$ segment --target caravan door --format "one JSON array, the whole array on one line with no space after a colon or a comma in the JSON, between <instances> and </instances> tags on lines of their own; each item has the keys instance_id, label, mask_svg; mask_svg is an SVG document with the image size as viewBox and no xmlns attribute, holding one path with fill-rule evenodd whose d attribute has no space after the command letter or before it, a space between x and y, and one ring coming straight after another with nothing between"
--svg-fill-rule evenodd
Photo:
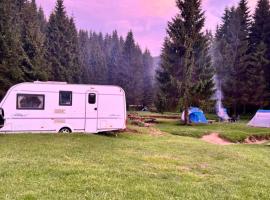
<instances>
[{"instance_id":1,"label":"caravan door","mask_svg":"<svg viewBox=\"0 0 270 200\"><path fill-rule=\"evenodd\" d=\"M90 133L95 133L97 132L97 128L98 118L97 120L98 114L98 93L95 91L90 91L86 93L86 97L85 116L85 132Z\"/></svg>"}]
</instances>

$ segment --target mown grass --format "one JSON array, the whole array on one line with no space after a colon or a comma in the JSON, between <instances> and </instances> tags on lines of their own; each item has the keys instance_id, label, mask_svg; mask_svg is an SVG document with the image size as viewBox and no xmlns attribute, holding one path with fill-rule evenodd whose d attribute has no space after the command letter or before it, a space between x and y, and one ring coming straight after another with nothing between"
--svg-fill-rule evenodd
<instances>
[{"instance_id":1,"label":"mown grass","mask_svg":"<svg viewBox=\"0 0 270 200\"><path fill-rule=\"evenodd\" d=\"M168 134L159 137L147 135L148 129L140 128L141 134L122 133L117 136L87 135L0 135L0 199L122 199L270 199L269 189L270 185L270 168L269 146L262 146L236 145L223 147L209 144L194 138L176 136Z\"/></svg>"},{"instance_id":2,"label":"mown grass","mask_svg":"<svg viewBox=\"0 0 270 200\"><path fill-rule=\"evenodd\" d=\"M251 127L247 126L248 122L253 116L248 115L244 115L239 122L235 123L220 123L216 122L212 124L203 125L203 124L187 126L181 124L180 120L170 119L157 119L158 124L155 126L162 131L176 135L194 137L199 138L205 135L213 133L219 133L220 136L225 139L235 143L240 142L244 142L244 140L251 136L264 137L270 137L270 128L263 128ZM159 116L161 117L165 115L180 115L182 114L178 113L164 113L164 114L145 112L138 112L139 115L144 116L146 115L151 116ZM210 120L218 121L218 117L214 114L205 114L207 119Z\"/></svg>"},{"instance_id":3,"label":"mown grass","mask_svg":"<svg viewBox=\"0 0 270 200\"><path fill-rule=\"evenodd\" d=\"M268 128L259 128L251 127L247 126L248 121L242 121L235 123L219 123L217 122L212 124L202 125L195 125L187 126L181 125L180 121L174 120L166 120L160 119L162 120L158 120L158 124L155 126L158 128L162 131L170 133L175 135L186 136L196 137L199 138L205 135L213 133L219 133L221 137L228 140L232 142L242 142L247 138L251 136L259 136L263 137L270 136L270 129Z\"/></svg>"}]
</instances>

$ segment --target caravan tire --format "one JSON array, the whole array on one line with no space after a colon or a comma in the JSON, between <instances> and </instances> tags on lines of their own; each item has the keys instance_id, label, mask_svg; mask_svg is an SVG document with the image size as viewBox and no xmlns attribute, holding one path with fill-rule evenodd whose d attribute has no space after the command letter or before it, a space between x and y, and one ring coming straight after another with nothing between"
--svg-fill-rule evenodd
<instances>
[{"instance_id":1,"label":"caravan tire","mask_svg":"<svg viewBox=\"0 0 270 200\"><path fill-rule=\"evenodd\" d=\"M59 132L59 133L68 134L72 133L71 129L67 127L63 127L65 128L61 128Z\"/></svg>"}]
</instances>

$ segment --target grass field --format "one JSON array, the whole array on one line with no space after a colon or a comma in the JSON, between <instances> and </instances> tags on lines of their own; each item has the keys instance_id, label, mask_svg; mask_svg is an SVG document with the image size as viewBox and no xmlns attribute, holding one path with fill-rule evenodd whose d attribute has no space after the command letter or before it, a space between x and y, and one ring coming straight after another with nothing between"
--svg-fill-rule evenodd
<instances>
[{"instance_id":1,"label":"grass field","mask_svg":"<svg viewBox=\"0 0 270 200\"><path fill-rule=\"evenodd\" d=\"M198 139L167 134L160 136L153 136L148 134L149 128L137 128L139 133L122 133L117 136L91 135L0 135L0 199L25 199L29 200L38 199L147 199L270 199L269 189L270 185L270 147L265 145L242 145L220 146L208 144Z\"/></svg>"},{"instance_id":2,"label":"grass field","mask_svg":"<svg viewBox=\"0 0 270 200\"><path fill-rule=\"evenodd\" d=\"M263 137L270 136L270 129L268 128L256 128L247 126L248 121L243 121L236 123L217 123L205 125L199 125L185 126L181 125L179 121L175 120L168 120L160 119L157 124L156 127L163 131L176 135L184 136L188 136L195 137L199 138L205 135L213 133L219 133L221 137L228 140L232 142L242 142L247 138L250 136L259 136Z\"/></svg>"},{"instance_id":3,"label":"grass field","mask_svg":"<svg viewBox=\"0 0 270 200\"><path fill-rule=\"evenodd\" d=\"M200 138L205 135L213 133L217 133L223 138L234 143L243 142L250 136L255 136L264 138L265 137L270 137L270 128L259 128L251 127L247 126L248 122L252 117L250 116L242 116L243 119L236 123L220 123L216 122L212 124L202 125L203 124L187 126L181 125L180 120L174 119L157 119L157 123L156 127L162 131L175 135L193 137ZM164 116L158 113L142 112L137 112L141 116ZM217 116L213 114L206 114L207 120L213 120L218 121ZM169 116L171 115L176 116L176 115L180 116L180 113L164 113L164 115Z\"/></svg>"}]
</instances>

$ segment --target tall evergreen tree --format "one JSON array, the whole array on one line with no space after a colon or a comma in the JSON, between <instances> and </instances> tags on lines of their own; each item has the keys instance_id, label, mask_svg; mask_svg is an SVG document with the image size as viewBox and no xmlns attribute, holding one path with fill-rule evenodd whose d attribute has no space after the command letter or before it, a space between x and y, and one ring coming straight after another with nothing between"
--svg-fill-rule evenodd
<instances>
[{"instance_id":1,"label":"tall evergreen tree","mask_svg":"<svg viewBox=\"0 0 270 200\"><path fill-rule=\"evenodd\" d=\"M196 42L195 47L195 60L193 80L196 84L193 85L192 92L192 105L202 107L206 109L213 105L209 104L210 101L215 91L214 89L215 85L213 77L214 77L215 73L215 71L213 67L210 52L210 35L202 35L200 39Z\"/></svg>"},{"instance_id":2,"label":"tall evergreen tree","mask_svg":"<svg viewBox=\"0 0 270 200\"><path fill-rule=\"evenodd\" d=\"M250 56L247 68L247 77L248 77L246 85L247 93L246 93L249 105L255 106L258 108L263 108L268 105L269 101L270 93L266 90L267 86L264 74L264 66L268 65L270 61L266 59L265 54L266 50L266 46L262 41L256 48L254 52L250 54Z\"/></svg>"},{"instance_id":3,"label":"tall evergreen tree","mask_svg":"<svg viewBox=\"0 0 270 200\"><path fill-rule=\"evenodd\" d=\"M178 56L169 38L165 38L165 39L162 50L160 68L157 70L156 75L157 83L158 87L157 96L155 101L155 105L158 111L160 112L164 112L165 110L170 111L174 111L178 104L180 95L176 85L171 79L171 75L175 73L175 68L180 61L181 56Z\"/></svg>"},{"instance_id":4,"label":"tall evergreen tree","mask_svg":"<svg viewBox=\"0 0 270 200\"><path fill-rule=\"evenodd\" d=\"M19 16L17 12L17 6L14 1L10 0L6 0L4 1L0 1L0 99L1 99L9 87L14 84L20 82L24 80L22 69L22 63L25 58L25 55L22 48L22 44L20 38L19 19L18 21Z\"/></svg>"},{"instance_id":5,"label":"tall evergreen tree","mask_svg":"<svg viewBox=\"0 0 270 200\"><path fill-rule=\"evenodd\" d=\"M129 105L138 103L138 98L141 98L141 96L138 96L138 92L139 92L136 87L136 79L138 72L136 61L135 54L138 56L138 50L136 46L132 31L130 31L127 36L124 44L122 58L123 59L122 68L119 75L120 75L121 82L120 85L124 88L127 93L127 104Z\"/></svg>"},{"instance_id":6,"label":"tall evergreen tree","mask_svg":"<svg viewBox=\"0 0 270 200\"><path fill-rule=\"evenodd\" d=\"M80 30L79 33L79 40L80 60L82 71L82 82L86 84L90 83L92 73L89 66L90 66L90 40L89 35L87 31Z\"/></svg>"},{"instance_id":7,"label":"tall evergreen tree","mask_svg":"<svg viewBox=\"0 0 270 200\"><path fill-rule=\"evenodd\" d=\"M106 56L102 45L103 45L102 37L103 38L101 34L97 35L96 33L92 33L90 37L91 46L90 47L90 64L91 76L90 81L91 79L91 83L98 84L107 84L108 78L108 70L106 60Z\"/></svg>"},{"instance_id":8,"label":"tall evergreen tree","mask_svg":"<svg viewBox=\"0 0 270 200\"><path fill-rule=\"evenodd\" d=\"M188 109L194 101L193 94L199 91L211 94L213 93L213 70L208 53L209 48L202 30L205 21L204 14L201 9L201 0L193 0L189 1L185 0L177 0L177 6L180 12L168 25L168 37L165 41L162 53L161 68L158 73L158 79L160 87L161 97L163 92L165 95L165 103L175 104L179 102L178 98L181 98L182 106L185 112L185 123L188 123ZM209 99L210 94L200 97ZM212 72L208 75L205 75L209 72ZM174 98L169 98L170 96L174 96Z\"/></svg>"},{"instance_id":9,"label":"tall evergreen tree","mask_svg":"<svg viewBox=\"0 0 270 200\"><path fill-rule=\"evenodd\" d=\"M143 78L143 105L150 106L153 104L154 89L153 86L153 77L151 73L152 73L153 65L153 59L149 50L147 48L143 54Z\"/></svg>"},{"instance_id":10,"label":"tall evergreen tree","mask_svg":"<svg viewBox=\"0 0 270 200\"><path fill-rule=\"evenodd\" d=\"M38 20L40 28L40 31L44 34L46 34L47 23L45 15L43 10L42 7L39 7L38 12Z\"/></svg>"},{"instance_id":11,"label":"tall evergreen tree","mask_svg":"<svg viewBox=\"0 0 270 200\"><path fill-rule=\"evenodd\" d=\"M29 81L34 80L46 80L48 71L47 66L45 62L44 56L45 52L44 43L45 36L41 31L41 27L38 19L38 15L35 0L30 1L32 2L26 2L23 6L21 10L21 36L22 46L25 53L27 57L23 60L23 68L25 80Z\"/></svg>"},{"instance_id":12,"label":"tall evergreen tree","mask_svg":"<svg viewBox=\"0 0 270 200\"><path fill-rule=\"evenodd\" d=\"M108 55L108 61L109 79L109 83L114 84L118 84L120 83L119 79L118 74L120 70L122 50L122 46L121 46L119 37L117 31L113 31L112 37L111 38L111 42Z\"/></svg>"},{"instance_id":13,"label":"tall evergreen tree","mask_svg":"<svg viewBox=\"0 0 270 200\"><path fill-rule=\"evenodd\" d=\"M46 58L50 67L50 77L52 80L59 81L80 82L79 78L81 77L81 71L79 61L79 54L78 39L76 30L75 25L73 19L69 19L66 13L64 5L62 0L57 0L56 6L54 11L51 15L48 24L46 35L46 47L47 51L46 54Z\"/></svg>"},{"instance_id":14,"label":"tall evergreen tree","mask_svg":"<svg viewBox=\"0 0 270 200\"><path fill-rule=\"evenodd\" d=\"M248 53L249 49L249 43L250 21L249 11L247 5L247 0L241 0L237 8L226 9L223 19L223 23L217 33L216 42L216 53L215 66L217 66L218 79L221 83L221 87L224 94L225 100L224 98L225 103L228 107L232 108L234 115L238 114L241 110L243 111L248 103L246 86L247 74Z\"/></svg>"},{"instance_id":15,"label":"tall evergreen tree","mask_svg":"<svg viewBox=\"0 0 270 200\"><path fill-rule=\"evenodd\" d=\"M255 11L254 17L254 21L252 25L250 37L250 51L253 55L257 51L259 47L257 47L263 43L264 44L266 49L265 54L265 59L269 60L270 61L270 7L269 0L259 0ZM268 64L264 63L263 68L263 75L266 82L266 88L265 92L270 94L270 62L269 62L267 62ZM268 105L270 106L270 102Z\"/></svg>"}]
</instances>

